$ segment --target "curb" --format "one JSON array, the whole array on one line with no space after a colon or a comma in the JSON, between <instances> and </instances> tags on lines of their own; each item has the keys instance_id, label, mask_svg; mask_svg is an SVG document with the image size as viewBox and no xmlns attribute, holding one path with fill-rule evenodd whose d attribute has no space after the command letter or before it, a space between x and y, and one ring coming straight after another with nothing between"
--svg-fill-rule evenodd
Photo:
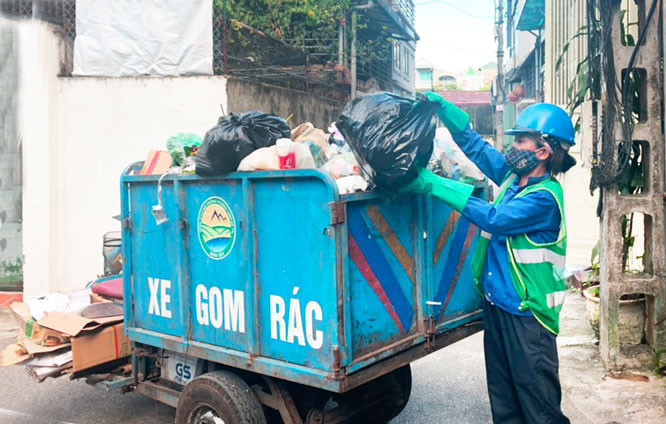
<instances>
[{"instance_id":1,"label":"curb","mask_svg":"<svg viewBox=\"0 0 666 424\"><path fill-rule=\"evenodd\" d=\"M8 308L14 302L22 302L23 298L22 292L0 292L0 308Z\"/></svg>"}]
</instances>

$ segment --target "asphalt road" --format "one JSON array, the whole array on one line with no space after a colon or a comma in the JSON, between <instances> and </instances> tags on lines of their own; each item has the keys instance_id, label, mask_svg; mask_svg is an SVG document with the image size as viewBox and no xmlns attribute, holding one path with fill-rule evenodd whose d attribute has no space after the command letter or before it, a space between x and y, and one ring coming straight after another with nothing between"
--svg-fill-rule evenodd
<instances>
[{"instance_id":1,"label":"asphalt road","mask_svg":"<svg viewBox=\"0 0 666 424\"><path fill-rule=\"evenodd\" d=\"M122 395L114 392L104 392L81 381L71 381L67 378L49 379L40 384L33 381L21 366L0 368L0 424L47 424L60 423L95 424L138 423L147 424L172 423L175 415L175 409L134 393ZM490 423L490 412L485 384L482 347L482 333L478 334L420 360L412 364L413 388L408 407L391 423L430 424ZM13 339L2 339L0 343L1 350Z\"/></svg>"}]
</instances>

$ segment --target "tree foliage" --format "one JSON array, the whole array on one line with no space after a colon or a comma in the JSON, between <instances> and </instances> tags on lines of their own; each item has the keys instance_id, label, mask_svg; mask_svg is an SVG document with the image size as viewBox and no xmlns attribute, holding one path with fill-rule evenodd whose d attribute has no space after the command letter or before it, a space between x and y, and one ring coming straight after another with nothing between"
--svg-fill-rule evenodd
<instances>
[{"instance_id":1,"label":"tree foliage","mask_svg":"<svg viewBox=\"0 0 666 424\"><path fill-rule=\"evenodd\" d=\"M215 0L217 7L223 7L228 18L235 19L263 32L274 38L285 41L294 46L301 47L308 45L308 41L315 39L324 40L336 39L339 23L344 21L350 6L350 0Z\"/></svg>"}]
</instances>

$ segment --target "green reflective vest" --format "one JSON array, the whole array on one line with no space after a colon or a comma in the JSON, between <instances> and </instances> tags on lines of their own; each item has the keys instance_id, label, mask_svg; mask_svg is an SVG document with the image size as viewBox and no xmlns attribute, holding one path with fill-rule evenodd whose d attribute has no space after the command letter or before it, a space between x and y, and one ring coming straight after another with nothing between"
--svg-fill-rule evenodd
<instances>
[{"instance_id":1,"label":"green reflective vest","mask_svg":"<svg viewBox=\"0 0 666 424\"><path fill-rule=\"evenodd\" d=\"M535 243L525 234L506 238L506 242L513 285L521 301L520 310L529 310L540 323L548 330L557 335L559 331L559 316L566 292L566 286L564 277L566 246L566 228L563 205L563 193L562 188L558 181L552 177L527 187L515 197L518 198L540 190L548 191L555 199L559 209L561 220L559 236L553 243ZM487 250L491 235L482 231L472 265L474 280L480 294L484 295L481 289L481 279L484 269ZM500 187L500 191L494 203L496 205L500 203L507 190L518 177L514 174L509 174Z\"/></svg>"}]
</instances>

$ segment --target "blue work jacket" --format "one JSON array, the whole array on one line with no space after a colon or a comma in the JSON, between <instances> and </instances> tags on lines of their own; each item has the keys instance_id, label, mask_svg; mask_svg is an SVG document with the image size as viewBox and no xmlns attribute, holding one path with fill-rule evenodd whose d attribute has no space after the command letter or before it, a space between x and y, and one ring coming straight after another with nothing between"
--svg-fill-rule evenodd
<instances>
[{"instance_id":1,"label":"blue work jacket","mask_svg":"<svg viewBox=\"0 0 666 424\"><path fill-rule=\"evenodd\" d=\"M512 280L505 237L526 234L536 243L545 243L555 241L558 236L561 220L558 206L553 196L546 191L537 191L519 198L515 196L528 186L550 177L549 173L539 178L529 178L526 186L519 186L519 178L508 188L500 204L494 205L482 199L471 197L461 213L478 227L492 235L489 243L482 280L482 284L486 300L512 314L526 316L531 315L530 311L522 311L518 309L521 302L515 290ZM510 171L503 154L486 142L468 125L463 132L452 134L454 140L470 160L492 181L499 186Z\"/></svg>"}]
</instances>

